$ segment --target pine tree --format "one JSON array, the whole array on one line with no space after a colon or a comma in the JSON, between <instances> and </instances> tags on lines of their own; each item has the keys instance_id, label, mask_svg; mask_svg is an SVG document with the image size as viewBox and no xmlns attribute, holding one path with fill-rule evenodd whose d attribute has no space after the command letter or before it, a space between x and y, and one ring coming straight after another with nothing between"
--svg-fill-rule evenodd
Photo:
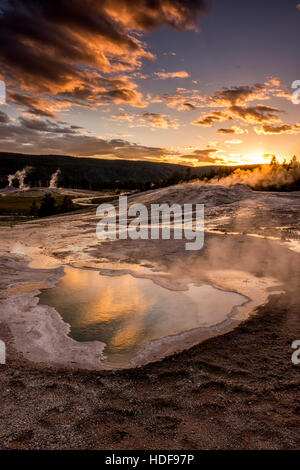
<instances>
[{"instance_id":1,"label":"pine tree","mask_svg":"<svg viewBox=\"0 0 300 470\"><path fill-rule=\"evenodd\" d=\"M55 198L49 193L47 193L42 200L41 205L38 212L38 216L41 217L46 217L54 214L57 213L57 210Z\"/></svg>"},{"instance_id":2,"label":"pine tree","mask_svg":"<svg viewBox=\"0 0 300 470\"><path fill-rule=\"evenodd\" d=\"M39 209L36 201L33 201L33 202L30 208L30 215L34 217L36 217L38 215Z\"/></svg>"},{"instance_id":3,"label":"pine tree","mask_svg":"<svg viewBox=\"0 0 300 470\"><path fill-rule=\"evenodd\" d=\"M64 213L66 212L70 212L74 210L74 205L70 196L65 195L61 206L60 207L60 211Z\"/></svg>"}]
</instances>

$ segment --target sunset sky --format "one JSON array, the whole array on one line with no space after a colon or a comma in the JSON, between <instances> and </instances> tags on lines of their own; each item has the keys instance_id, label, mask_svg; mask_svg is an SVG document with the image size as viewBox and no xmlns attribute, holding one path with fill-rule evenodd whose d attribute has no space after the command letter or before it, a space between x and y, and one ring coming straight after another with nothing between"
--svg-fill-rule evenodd
<instances>
[{"instance_id":1,"label":"sunset sky","mask_svg":"<svg viewBox=\"0 0 300 470\"><path fill-rule=\"evenodd\" d=\"M202 0L42 0L0 0L0 77L7 86L7 104L0 107L0 150L40 154L45 153L171 162L191 165L257 163L268 161L263 155L275 154L281 161L296 154L300 159L300 106L292 103L292 82L300 79L300 2L293 0L215 0L211 2Z\"/></svg>"}]
</instances>

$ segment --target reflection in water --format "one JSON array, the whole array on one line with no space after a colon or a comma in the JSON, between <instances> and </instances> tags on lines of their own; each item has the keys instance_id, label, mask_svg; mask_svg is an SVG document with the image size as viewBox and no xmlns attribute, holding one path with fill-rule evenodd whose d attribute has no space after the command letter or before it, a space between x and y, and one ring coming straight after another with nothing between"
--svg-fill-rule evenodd
<instances>
[{"instance_id":1,"label":"reflection in water","mask_svg":"<svg viewBox=\"0 0 300 470\"><path fill-rule=\"evenodd\" d=\"M65 321L71 325L70 337L79 341L85 341L98 340L107 344L103 353L107 356L108 362L116 364L127 364L143 347L145 342L200 327L215 325L225 320L234 307L245 303L246 298L239 294L220 290L206 284L199 286L190 286L188 291L171 291L155 284L149 279L135 278L129 274L116 277L112 277L100 275L97 271L72 268L65 268L65 275L62 279L54 288L43 290L40 296L40 303L52 306L59 312Z\"/></svg>"}]
</instances>

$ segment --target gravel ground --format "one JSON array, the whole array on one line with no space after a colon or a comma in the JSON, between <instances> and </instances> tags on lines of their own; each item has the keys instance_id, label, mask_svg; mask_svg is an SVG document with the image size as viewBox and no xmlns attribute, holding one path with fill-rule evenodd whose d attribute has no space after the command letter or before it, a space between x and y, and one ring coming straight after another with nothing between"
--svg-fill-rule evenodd
<instances>
[{"instance_id":1,"label":"gravel ground","mask_svg":"<svg viewBox=\"0 0 300 470\"><path fill-rule=\"evenodd\" d=\"M292 342L300 338L300 254L287 248L288 244L248 237L249 233L282 238L283 232L290 231L297 235L299 227L299 194L254 193L243 188L219 190L213 197L199 192L199 188L189 189L187 202L207 200L207 226L224 232L237 231L244 235L211 235L207 237L206 248L201 254L187 256L182 243L132 243L125 241L100 245L93 242L95 217L88 213L78 220L74 214L56 220L52 219L14 226L10 231L1 226L2 255L8 255L17 243L54 256L58 263L97 264L101 259L154 265L178 275L184 271L188 272L190 279L209 268L245 270L259 277L270 276L276 278L283 293L270 295L268 302L257 309L249 319L227 334L210 339L186 351L139 368L115 372L78 370L30 362L16 349L15 341L6 323L0 323L0 338L7 342L7 365L0 367L0 449L300 449L300 369L291 362ZM157 192L150 197L152 202L173 202L181 197L180 187L165 193Z\"/></svg>"}]
</instances>

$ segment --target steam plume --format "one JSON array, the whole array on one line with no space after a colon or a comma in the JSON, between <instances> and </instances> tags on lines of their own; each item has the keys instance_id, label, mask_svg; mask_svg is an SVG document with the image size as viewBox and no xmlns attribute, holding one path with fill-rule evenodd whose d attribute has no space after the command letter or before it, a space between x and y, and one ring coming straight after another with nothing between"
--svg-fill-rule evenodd
<instances>
[{"instance_id":1,"label":"steam plume","mask_svg":"<svg viewBox=\"0 0 300 470\"><path fill-rule=\"evenodd\" d=\"M250 170L237 169L231 174L225 177L219 179L216 177L209 181L209 184L220 184L224 186L232 186L236 184L243 184L255 189L270 189L295 190L300 187L300 163L294 156L290 162L290 163L279 164L274 158L270 165L263 166Z\"/></svg>"},{"instance_id":2,"label":"steam plume","mask_svg":"<svg viewBox=\"0 0 300 470\"><path fill-rule=\"evenodd\" d=\"M59 175L61 174L61 170L59 169L57 169L57 171L51 175L50 184L49 183L49 188L54 189L52 188L57 188L58 186L57 187Z\"/></svg>"},{"instance_id":3,"label":"steam plume","mask_svg":"<svg viewBox=\"0 0 300 470\"><path fill-rule=\"evenodd\" d=\"M25 190L30 189L30 186L25 184L24 182L26 177L31 170L32 168L28 166L27 166L21 170L16 171L16 173L11 175L8 175L8 187L12 187L13 185L13 181L17 179L19 183L19 189L21 190Z\"/></svg>"}]
</instances>

